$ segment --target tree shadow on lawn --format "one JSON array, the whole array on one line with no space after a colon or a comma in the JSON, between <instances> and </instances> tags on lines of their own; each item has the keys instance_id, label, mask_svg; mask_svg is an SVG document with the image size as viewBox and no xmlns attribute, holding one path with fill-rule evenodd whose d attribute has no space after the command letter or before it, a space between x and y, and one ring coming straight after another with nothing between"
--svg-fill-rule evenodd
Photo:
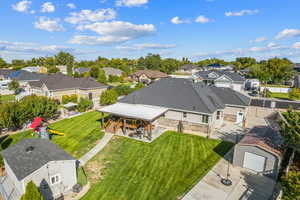
<instances>
[{"instance_id":1,"label":"tree shadow on lawn","mask_svg":"<svg viewBox=\"0 0 300 200\"><path fill-rule=\"evenodd\" d=\"M233 153L234 143L229 142L225 141L221 141L223 142L220 142L217 146L213 148L213 151L219 155L221 157L231 163L232 163Z\"/></svg>"}]
</instances>

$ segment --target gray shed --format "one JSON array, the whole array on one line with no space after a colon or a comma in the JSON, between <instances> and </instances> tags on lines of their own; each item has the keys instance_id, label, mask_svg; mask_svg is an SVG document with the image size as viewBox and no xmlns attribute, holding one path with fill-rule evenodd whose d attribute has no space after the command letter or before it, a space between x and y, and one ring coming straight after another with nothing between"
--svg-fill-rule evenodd
<instances>
[{"instance_id":1,"label":"gray shed","mask_svg":"<svg viewBox=\"0 0 300 200\"><path fill-rule=\"evenodd\" d=\"M233 164L250 170L257 173L276 178L280 167L283 155L283 139L278 131L276 131L268 127L255 127L235 146L233 161Z\"/></svg>"},{"instance_id":2,"label":"gray shed","mask_svg":"<svg viewBox=\"0 0 300 200\"><path fill-rule=\"evenodd\" d=\"M53 199L65 194L70 191L77 182L76 164L77 160L55 144L45 139L25 139L1 152L4 159L5 169L7 175L3 178L0 190L4 199L18 199L25 191L26 186L28 182L33 181L40 189L45 199Z\"/></svg>"}]
</instances>

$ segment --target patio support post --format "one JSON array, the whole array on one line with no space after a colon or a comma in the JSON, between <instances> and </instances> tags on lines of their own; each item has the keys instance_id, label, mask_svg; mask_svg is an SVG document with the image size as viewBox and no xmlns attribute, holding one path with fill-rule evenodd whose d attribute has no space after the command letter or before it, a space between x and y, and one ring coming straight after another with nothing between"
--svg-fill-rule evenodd
<instances>
[{"instance_id":1,"label":"patio support post","mask_svg":"<svg viewBox=\"0 0 300 200\"><path fill-rule=\"evenodd\" d=\"M101 114L101 128L104 129L104 115L102 111Z\"/></svg>"},{"instance_id":2,"label":"patio support post","mask_svg":"<svg viewBox=\"0 0 300 200\"><path fill-rule=\"evenodd\" d=\"M152 140L152 122L150 120L150 140Z\"/></svg>"},{"instance_id":3,"label":"patio support post","mask_svg":"<svg viewBox=\"0 0 300 200\"><path fill-rule=\"evenodd\" d=\"M126 119L124 119L123 122L123 132L125 136L127 131L126 128Z\"/></svg>"}]
</instances>

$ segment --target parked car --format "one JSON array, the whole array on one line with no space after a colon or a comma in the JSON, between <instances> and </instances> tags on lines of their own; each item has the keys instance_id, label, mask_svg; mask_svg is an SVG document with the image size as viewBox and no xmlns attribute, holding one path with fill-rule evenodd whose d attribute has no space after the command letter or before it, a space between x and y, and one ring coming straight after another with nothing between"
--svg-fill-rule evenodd
<instances>
[{"instance_id":1,"label":"parked car","mask_svg":"<svg viewBox=\"0 0 300 200\"><path fill-rule=\"evenodd\" d=\"M258 91L257 90L253 90L253 91L249 93L250 96L257 97L258 95Z\"/></svg>"}]
</instances>

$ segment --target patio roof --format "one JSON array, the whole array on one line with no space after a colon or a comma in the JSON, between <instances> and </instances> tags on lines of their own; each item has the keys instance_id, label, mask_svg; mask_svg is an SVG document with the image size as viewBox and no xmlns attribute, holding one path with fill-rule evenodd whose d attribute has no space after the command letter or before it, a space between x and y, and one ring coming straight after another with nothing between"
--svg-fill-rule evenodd
<instances>
[{"instance_id":1,"label":"patio roof","mask_svg":"<svg viewBox=\"0 0 300 200\"><path fill-rule=\"evenodd\" d=\"M117 103L116 103L114 104L100 109L98 110L105 113L109 113L114 115L136 119L140 119L148 121L152 121L156 118L160 116L165 113L168 109L166 108L161 107L153 106L138 104Z\"/></svg>"}]
</instances>

